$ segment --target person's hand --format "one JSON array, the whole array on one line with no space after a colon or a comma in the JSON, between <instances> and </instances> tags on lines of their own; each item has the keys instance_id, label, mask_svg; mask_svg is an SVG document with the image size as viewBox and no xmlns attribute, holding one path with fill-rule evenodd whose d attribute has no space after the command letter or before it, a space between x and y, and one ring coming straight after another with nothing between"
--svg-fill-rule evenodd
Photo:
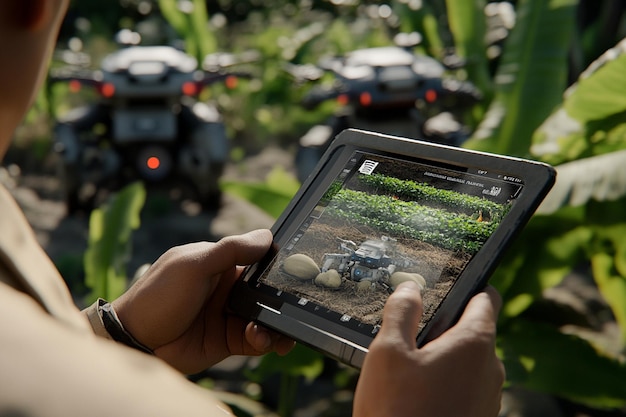
<instances>
[{"instance_id":1,"label":"person's hand","mask_svg":"<svg viewBox=\"0 0 626 417\"><path fill-rule=\"evenodd\" d=\"M229 292L242 270L241 266L256 262L266 253L272 242L271 232L267 230L258 230L243 235L224 238L217 242L200 242L174 247L163 254L129 290L112 303L123 326L140 342L153 350L156 355L184 373L191 374L206 369L230 355L259 355L274 351L284 355L295 345L292 340L227 313L226 308Z\"/></svg>"},{"instance_id":2,"label":"person's hand","mask_svg":"<svg viewBox=\"0 0 626 417\"><path fill-rule=\"evenodd\" d=\"M504 366L495 354L496 319L501 305L500 295L491 287L473 297L456 325L437 338L429 342L419 349L416 346L416 337L422 313L422 305L419 287L412 283L401 284L390 296L384 308L382 328L372 343L364 363L355 394L353 416L358 417L459 417L497 417L500 407L501 391L505 376Z\"/></svg>"}]
</instances>

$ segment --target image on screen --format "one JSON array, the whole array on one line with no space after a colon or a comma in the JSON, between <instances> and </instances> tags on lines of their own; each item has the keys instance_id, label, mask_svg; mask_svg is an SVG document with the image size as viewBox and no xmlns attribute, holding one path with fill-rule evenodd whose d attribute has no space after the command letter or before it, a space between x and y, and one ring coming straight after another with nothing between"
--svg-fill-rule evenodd
<instances>
[{"instance_id":1,"label":"image on screen","mask_svg":"<svg viewBox=\"0 0 626 417\"><path fill-rule=\"evenodd\" d=\"M498 226L524 187L519 178L472 168L436 165L419 161L412 162L391 157L356 152L287 244L280 248L274 259L257 280L257 285L292 304L342 323L368 334L375 333L381 323L383 307L388 296L404 280L413 280L422 287L424 310L421 326L425 326L437 310L468 263Z\"/></svg>"}]
</instances>

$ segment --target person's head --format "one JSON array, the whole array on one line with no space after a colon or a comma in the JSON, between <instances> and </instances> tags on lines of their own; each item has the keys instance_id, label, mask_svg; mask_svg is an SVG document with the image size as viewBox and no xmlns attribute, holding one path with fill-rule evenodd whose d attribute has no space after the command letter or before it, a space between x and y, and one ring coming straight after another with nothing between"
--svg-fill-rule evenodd
<instances>
[{"instance_id":1,"label":"person's head","mask_svg":"<svg viewBox=\"0 0 626 417\"><path fill-rule=\"evenodd\" d=\"M44 78L49 58L55 44L59 27L65 13L69 0L0 0L0 161L8 147L14 131L22 120Z\"/></svg>"}]
</instances>

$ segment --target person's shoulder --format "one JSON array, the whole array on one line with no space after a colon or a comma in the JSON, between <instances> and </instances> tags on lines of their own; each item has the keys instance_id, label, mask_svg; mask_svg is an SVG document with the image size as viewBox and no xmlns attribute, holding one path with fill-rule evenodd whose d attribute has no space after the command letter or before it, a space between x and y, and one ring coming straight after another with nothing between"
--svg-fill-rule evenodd
<instances>
[{"instance_id":1,"label":"person's shoulder","mask_svg":"<svg viewBox=\"0 0 626 417\"><path fill-rule=\"evenodd\" d=\"M26 295L48 314L72 326L83 329L91 328L75 305L68 288L52 261L40 245L31 227L18 204L7 189L0 183L0 231L0 283L5 283L9 287Z\"/></svg>"}]
</instances>

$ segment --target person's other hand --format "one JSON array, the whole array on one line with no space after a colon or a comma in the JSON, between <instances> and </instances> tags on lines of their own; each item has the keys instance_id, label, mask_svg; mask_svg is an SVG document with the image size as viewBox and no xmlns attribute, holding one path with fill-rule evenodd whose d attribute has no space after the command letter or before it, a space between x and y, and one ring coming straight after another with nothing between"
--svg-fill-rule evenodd
<instances>
[{"instance_id":1,"label":"person's other hand","mask_svg":"<svg viewBox=\"0 0 626 417\"><path fill-rule=\"evenodd\" d=\"M504 366L495 353L496 320L501 306L500 295L491 287L473 297L458 322L442 335L418 349L416 345L416 337L422 313L422 303L419 287L412 283L400 285L390 297L385 305L381 330L372 343L363 365L355 394L354 417L459 417L482 417L497 416L500 408L501 392L505 376Z\"/></svg>"},{"instance_id":2,"label":"person's other hand","mask_svg":"<svg viewBox=\"0 0 626 417\"><path fill-rule=\"evenodd\" d=\"M242 266L256 262L266 253L272 242L272 236L270 230L258 230L243 235L226 237L217 242L198 242L172 248L163 254L129 290L112 303L123 326L140 342L153 350L156 355L184 373L191 374L206 369L230 355L259 355L273 351L285 355L294 345L293 340L227 313L226 305L230 290L243 269Z\"/></svg>"}]
</instances>

